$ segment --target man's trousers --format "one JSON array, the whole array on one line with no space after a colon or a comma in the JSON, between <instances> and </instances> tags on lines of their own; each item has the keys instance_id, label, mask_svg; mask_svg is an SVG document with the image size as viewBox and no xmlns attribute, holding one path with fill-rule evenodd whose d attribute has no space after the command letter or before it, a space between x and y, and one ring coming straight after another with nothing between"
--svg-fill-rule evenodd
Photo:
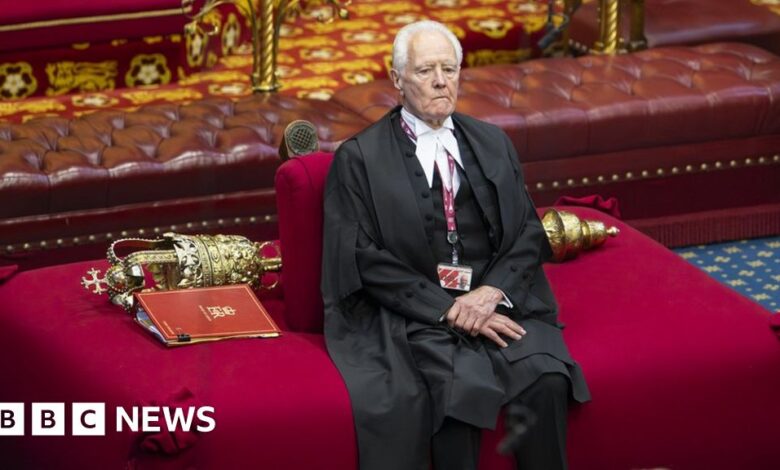
<instances>
[{"instance_id":1,"label":"man's trousers","mask_svg":"<svg viewBox=\"0 0 780 470\"><path fill-rule=\"evenodd\" d=\"M567 468L566 457L566 435L569 398L569 380L564 375L556 373L548 373L540 376L538 380L521 392L508 406L518 405L527 408L535 418L535 422L517 441L513 449L519 470L563 470ZM447 417L432 441L432 451L433 469L438 470L477 470L479 455L481 429L466 423Z\"/></svg>"}]
</instances>

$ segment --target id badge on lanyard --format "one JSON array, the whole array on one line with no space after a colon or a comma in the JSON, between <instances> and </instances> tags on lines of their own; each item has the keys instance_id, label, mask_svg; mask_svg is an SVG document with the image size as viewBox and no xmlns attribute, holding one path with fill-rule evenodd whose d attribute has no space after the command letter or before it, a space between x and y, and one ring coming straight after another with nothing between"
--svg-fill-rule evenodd
<instances>
[{"instance_id":1,"label":"id badge on lanyard","mask_svg":"<svg viewBox=\"0 0 780 470\"><path fill-rule=\"evenodd\" d=\"M450 171L451 185L447 188L442 178L442 187L444 211L447 224L447 240L452 248L452 263L439 263L437 266L437 272L441 287L448 289L463 291L470 291L473 269L469 266L460 264L457 249L457 244L459 239L457 229L454 206L454 183L455 162L451 155L447 152L448 160L448 167Z\"/></svg>"},{"instance_id":2,"label":"id badge on lanyard","mask_svg":"<svg viewBox=\"0 0 780 470\"><path fill-rule=\"evenodd\" d=\"M439 263L437 266L437 271L441 287L448 289L463 291L469 291L470 289L473 271L471 267L462 265L457 265L446 263Z\"/></svg>"}]
</instances>

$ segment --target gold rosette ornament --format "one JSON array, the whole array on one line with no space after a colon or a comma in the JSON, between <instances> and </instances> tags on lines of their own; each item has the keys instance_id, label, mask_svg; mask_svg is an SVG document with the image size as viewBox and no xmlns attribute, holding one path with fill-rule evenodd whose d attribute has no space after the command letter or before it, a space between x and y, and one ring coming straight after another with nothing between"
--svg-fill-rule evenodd
<instances>
[{"instance_id":1,"label":"gold rosette ornament","mask_svg":"<svg viewBox=\"0 0 780 470\"><path fill-rule=\"evenodd\" d=\"M146 290L168 290L250 283L252 287L274 288L275 284L269 286L259 285L263 273L281 270L282 263L278 247L271 242L255 243L244 237L231 235L185 235L166 232L161 239L123 239L112 243L108 250L107 257L111 265L102 278L96 268L90 269L80 281L84 288L96 294L108 293L110 300L130 313L134 309L134 293ZM121 258L115 253L119 249L133 248L140 249ZM267 257L263 255L264 248L274 246L277 256ZM153 288L147 289L145 265L155 284Z\"/></svg>"},{"instance_id":2,"label":"gold rosette ornament","mask_svg":"<svg viewBox=\"0 0 780 470\"><path fill-rule=\"evenodd\" d=\"M616 237L619 233L619 229L612 227L607 228L603 222L594 220L584 220L570 212L553 209L549 209L543 214L542 223L553 253L552 260L558 262L574 258L582 251L591 249L602 245L608 237Z\"/></svg>"}]
</instances>

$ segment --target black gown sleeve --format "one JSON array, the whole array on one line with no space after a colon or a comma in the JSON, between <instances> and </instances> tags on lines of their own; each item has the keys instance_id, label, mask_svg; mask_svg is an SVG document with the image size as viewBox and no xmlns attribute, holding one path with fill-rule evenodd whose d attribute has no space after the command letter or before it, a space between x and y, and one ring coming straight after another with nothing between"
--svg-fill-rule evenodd
<instances>
[{"instance_id":1,"label":"black gown sleeve","mask_svg":"<svg viewBox=\"0 0 780 470\"><path fill-rule=\"evenodd\" d=\"M501 250L499 254L483 277L482 284L499 288L504 292L513 304L514 309L522 308L529 290L531 281L542 264L549 258L551 252L545 232L532 201L525 188L524 181L517 154L514 148L505 133L501 132L503 138L506 155L510 161L514 174L514 183L520 196L519 201L511 207L511 216L516 220L514 233L507 233L505 228L504 237L510 237L511 243L507 249ZM499 192L508 188L498 188Z\"/></svg>"},{"instance_id":2,"label":"black gown sleeve","mask_svg":"<svg viewBox=\"0 0 780 470\"><path fill-rule=\"evenodd\" d=\"M358 146L354 141L347 141L337 150L326 184L324 206L322 287L325 303L338 302L353 294L364 293L387 309L412 320L428 324L435 324L441 321L447 310L452 306L455 299L436 283L404 262L383 246L372 207L371 200L363 163Z\"/></svg>"}]
</instances>

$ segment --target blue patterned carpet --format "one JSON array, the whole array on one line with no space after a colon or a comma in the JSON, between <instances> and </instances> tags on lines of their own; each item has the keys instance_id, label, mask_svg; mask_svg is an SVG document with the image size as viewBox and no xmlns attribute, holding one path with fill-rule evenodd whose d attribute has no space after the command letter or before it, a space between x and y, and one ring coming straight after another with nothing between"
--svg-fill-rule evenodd
<instances>
[{"instance_id":1,"label":"blue patterned carpet","mask_svg":"<svg viewBox=\"0 0 780 470\"><path fill-rule=\"evenodd\" d=\"M780 313L780 237L776 237L702 246L693 246L674 250L682 257L707 273L715 279L755 301L773 313Z\"/></svg>"}]
</instances>

